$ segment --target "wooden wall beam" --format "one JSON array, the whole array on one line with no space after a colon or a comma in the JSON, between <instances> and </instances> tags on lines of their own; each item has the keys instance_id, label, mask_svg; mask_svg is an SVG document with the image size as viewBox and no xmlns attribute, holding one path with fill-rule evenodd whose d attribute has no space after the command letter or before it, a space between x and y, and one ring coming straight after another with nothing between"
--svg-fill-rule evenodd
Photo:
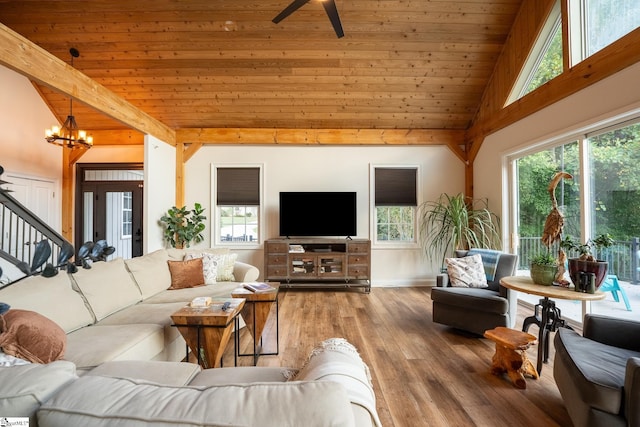
<instances>
[{"instance_id":1,"label":"wooden wall beam","mask_svg":"<svg viewBox=\"0 0 640 427\"><path fill-rule=\"evenodd\" d=\"M451 148L458 157L464 156L462 148L465 134L465 130L415 129L300 129L246 128L185 128L176 130L176 142L181 143L224 144L232 144L315 145L445 145Z\"/></svg>"},{"instance_id":2,"label":"wooden wall beam","mask_svg":"<svg viewBox=\"0 0 640 427\"><path fill-rule=\"evenodd\" d=\"M0 23L0 64L5 66L37 82L69 96L126 125L143 133L152 135L169 144L175 145L175 131L104 87L90 78L7 27Z\"/></svg>"},{"instance_id":3,"label":"wooden wall beam","mask_svg":"<svg viewBox=\"0 0 640 427\"><path fill-rule=\"evenodd\" d=\"M94 146L123 145L129 146L132 145L144 145L144 134L140 132L132 130L125 130L119 129L117 130L95 130L88 132L94 139Z\"/></svg>"}]
</instances>

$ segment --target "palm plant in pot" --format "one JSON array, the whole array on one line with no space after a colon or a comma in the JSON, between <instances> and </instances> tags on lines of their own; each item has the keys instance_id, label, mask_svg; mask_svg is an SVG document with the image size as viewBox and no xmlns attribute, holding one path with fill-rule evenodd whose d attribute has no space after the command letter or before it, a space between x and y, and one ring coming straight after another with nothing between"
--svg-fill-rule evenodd
<instances>
[{"instance_id":1,"label":"palm plant in pot","mask_svg":"<svg viewBox=\"0 0 640 427\"><path fill-rule=\"evenodd\" d=\"M568 251L577 251L580 257L568 259L569 274L573 283L577 290L582 290L580 279L582 273L590 273L595 275L595 289L598 289L607 275L608 267L608 262L603 260L597 260L593 254L593 251L598 251L612 246L614 242L612 238L609 234L601 234L583 243L574 240L571 236L566 236L560 243L561 248Z\"/></svg>"},{"instance_id":2,"label":"palm plant in pot","mask_svg":"<svg viewBox=\"0 0 640 427\"><path fill-rule=\"evenodd\" d=\"M452 256L455 250L461 250L473 248L499 248L501 244L499 218L488 209L488 201L483 199L471 199L460 193L453 196L442 193L437 200L423 203L419 208L419 234L420 242L427 255L436 256L441 260L442 267L447 256Z\"/></svg>"}]
</instances>

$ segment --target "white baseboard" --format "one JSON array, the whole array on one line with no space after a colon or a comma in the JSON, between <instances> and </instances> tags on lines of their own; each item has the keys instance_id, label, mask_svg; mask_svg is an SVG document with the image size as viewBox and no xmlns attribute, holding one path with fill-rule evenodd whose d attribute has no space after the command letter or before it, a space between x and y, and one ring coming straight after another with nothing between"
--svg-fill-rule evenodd
<instances>
[{"instance_id":1,"label":"white baseboard","mask_svg":"<svg viewBox=\"0 0 640 427\"><path fill-rule=\"evenodd\" d=\"M372 287L431 287L435 286L435 279L404 279L402 280L374 280L370 283Z\"/></svg>"}]
</instances>

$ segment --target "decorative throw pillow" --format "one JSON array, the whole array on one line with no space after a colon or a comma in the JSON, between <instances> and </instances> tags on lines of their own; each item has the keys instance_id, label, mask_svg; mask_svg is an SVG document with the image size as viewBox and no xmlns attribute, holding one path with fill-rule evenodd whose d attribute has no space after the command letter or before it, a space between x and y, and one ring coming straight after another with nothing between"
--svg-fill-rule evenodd
<instances>
[{"instance_id":1,"label":"decorative throw pillow","mask_svg":"<svg viewBox=\"0 0 640 427\"><path fill-rule=\"evenodd\" d=\"M171 286L167 289L180 289L200 286L204 285L203 264L202 258L197 258L195 259L180 261L168 261L167 260L171 276Z\"/></svg>"},{"instance_id":2,"label":"decorative throw pillow","mask_svg":"<svg viewBox=\"0 0 640 427\"><path fill-rule=\"evenodd\" d=\"M237 258L237 254L233 253L229 253L231 254L217 255L213 254L213 258L217 264L217 276L216 280L219 282L226 281L235 281L235 278L233 274L234 266Z\"/></svg>"},{"instance_id":3,"label":"decorative throw pillow","mask_svg":"<svg viewBox=\"0 0 640 427\"><path fill-rule=\"evenodd\" d=\"M218 266L218 261L215 255L210 253L200 253L190 252L186 254L184 259L187 260L201 258L203 262L203 268L204 282L206 285L210 285L215 284L217 280Z\"/></svg>"},{"instance_id":4,"label":"decorative throw pillow","mask_svg":"<svg viewBox=\"0 0 640 427\"><path fill-rule=\"evenodd\" d=\"M460 258L446 258L445 262L447 266L447 272L449 276L452 287L488 288L488 285L481 255L478 254Z\"/></svg>"},{"instance_id":5,"label":"decorative throw pillow","mask_svg":"<svg viewBox=\"0 0 640 427\"><path fill-rule=\"evenodd\" d=\"M26 310L12 309L0 317L0 348L6 354L35 363L46 364L63 358L66 349L67 337L63 329L50 319L36 312Z\"/></svg>"}]
</instances>

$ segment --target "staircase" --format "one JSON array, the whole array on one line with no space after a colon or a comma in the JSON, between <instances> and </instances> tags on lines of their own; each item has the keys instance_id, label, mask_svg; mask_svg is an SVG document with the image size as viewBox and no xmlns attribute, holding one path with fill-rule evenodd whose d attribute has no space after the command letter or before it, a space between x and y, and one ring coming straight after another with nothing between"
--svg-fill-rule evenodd
<instances>
[{"instance_id":1,"label":"staircase","mask_svg":"<svg viewBox=\"0 0 640 427\"><path fill-rule=\"evenodd\" d=\"M31 266L37 243L44 240L48 241L51 247L51 255L46 262L56 265L61 250L64 245L72 245L66 239L10 195L11 190L0 188L0 273L0 287L24 278L26 275L19 266L25 263ZM9 183L0 179L0 186ZM4 172L0 165L0 175Z\"/></svg>"}]
</instances>

